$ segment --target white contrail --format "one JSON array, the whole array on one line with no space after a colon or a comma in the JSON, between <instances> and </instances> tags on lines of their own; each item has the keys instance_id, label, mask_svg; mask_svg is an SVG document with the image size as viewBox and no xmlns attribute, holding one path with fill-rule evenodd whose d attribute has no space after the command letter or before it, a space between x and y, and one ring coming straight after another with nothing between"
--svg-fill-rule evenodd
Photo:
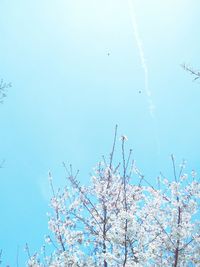
<instances>
[{"instance_id":1,"label":"white contrail","mask_svg":"<svg viewBox=\"0 0 200 267\"><path fill-rule=\"evenodd\" d=\"M140 37L137 24L133 2L132 0L128 0L129 8L130 15L135 37L137 47L138 47L141 64L144 71L145 87L145 91L147 98L149 111L152 118L156 117L155 116L154 112L155 110L155 106L152 99L152 94L149 86L148 67L145 58L145 56L142 41Z\"/></svg>"},{"instance_id":2,"label":"white contrail","mask_svg":"<svg viewBox=\"0 0 200 267\"><path fill-rule=\"evenodd\" d=\"M144 73L144 86L147 99L149 112L151 117L153 121L154 129L154 135L157 146L157 153L159 156L160 152L160 143L158 135L157 126L157 122L155 114L155 106L152 97L152 93L150 89L149 83L149 79L148 75L149 71L148 70L148 66L146 62L145 55L143 47L143 44L139 34L138 25L136 19L134 4L133 5L134 0L128 0L129 10L135 38L137 47L139 51L139 55L141 63Z\"/></svg>"}]
</instances>

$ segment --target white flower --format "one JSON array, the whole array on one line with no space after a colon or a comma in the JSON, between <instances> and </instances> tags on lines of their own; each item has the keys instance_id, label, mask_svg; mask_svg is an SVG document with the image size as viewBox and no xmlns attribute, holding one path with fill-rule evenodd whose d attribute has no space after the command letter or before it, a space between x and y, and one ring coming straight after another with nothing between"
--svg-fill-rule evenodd
<instances>
[{"instance_id":1,"label":"white flower","mask_svg":"<svg viewBox=\"0 0 200 267\"><path fill-rule=\"evenodd\" d=\"M128 139L126 135L121 135L120 140L123 141L127 141Z\"/></svg>"}]
</instances>

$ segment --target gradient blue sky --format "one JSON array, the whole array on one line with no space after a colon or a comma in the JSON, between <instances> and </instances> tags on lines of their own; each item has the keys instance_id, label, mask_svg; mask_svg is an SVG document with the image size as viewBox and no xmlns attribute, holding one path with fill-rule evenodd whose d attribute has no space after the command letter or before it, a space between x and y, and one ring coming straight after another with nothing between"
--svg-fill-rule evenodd
<instances>
[{"instance_id":1,"label":"gradient blue sky","mask_svg":"<svg viewBox=\"0 0 200 267\"><path fill-rule=\"evenodd\" d=\"M3 265L9 264L16 266L17 246L19 250L19 265L24 266L25 254L23 250L24 244L28 242L32 251L39 250L43 242L43 238L47 231L47 216L49 194L48 179L48 170L52 171L56 185L63 185L65 175L61 162L73 163L74 168L80 169L80 179L82 183L89 183L89 173L103 154L108 154L112 143L114 126L119 124L119 134L126 134L129 139L128 146L132 147L137 164L151 182L157 176L160 170L171 175L170 153L174 153L178 163L184 158L188 160L188 171L200 169L199 122L200 84L192 81L192 77L181 68L180 64L184 62L200 68L199 47L200 43L199 26L200 1L196 0L135 0L135 14L149 72L149 87L152 93L155 106L156 128L155 121L150 117L144 86L144 72L142 68L128 8L127 0L49 0L19 1L1 0L0 31L1 35L0 48L0 76L6 81L11 81L13 85L9 92L4 104L0 106L0 158L5 159L4 168L0 169L0 208L1 212L0 233L0 246L3 250ZM158 150L157 140L160 146Z\"/></svg>"}]
</instances>

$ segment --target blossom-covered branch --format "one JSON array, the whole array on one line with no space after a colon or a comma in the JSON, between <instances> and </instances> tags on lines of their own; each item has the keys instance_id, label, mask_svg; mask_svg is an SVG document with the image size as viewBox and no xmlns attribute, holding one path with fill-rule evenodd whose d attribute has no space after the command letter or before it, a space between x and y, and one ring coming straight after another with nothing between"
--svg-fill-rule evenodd
<instances>
[{"instance_id":1,"label":"blossom-covered branch","mask_svg":"<svg viewBox=\"0 0 200 267\"><path fill-rule=\"evenodd\" d=\"M132 151L126 156L125 142L128 138L121 136L122 147L122 164L115 163L114 155L117 132L115 132L114 142L108 163L105 158L98 163L92 176L90 186L81 186L78 180L78 171L73 176L72 167L67 168L64 163L64 168L67 175L67 180L70 184L61 190L55 191L51 174L50 181L52 189L51 207L53 211L49 216L49 229L52 234L47 236L46 242L52 245L52 253L48 257L46 253L39 257L38 254L29 255L28 267L82 267L86 266L99 267L115 267L154 266L163 267L172 266L176 267L199 266L200 244L199 202L200 196L200 185L194 171L189 175L183 173L185 162L178 173L174 156L172 158L173 177L167 179L161 174L158 179L160 183L152 185L147 178L140 172L131 159ZM138 176L139 183L134 182Z\"/></svg>"}]
</instances>

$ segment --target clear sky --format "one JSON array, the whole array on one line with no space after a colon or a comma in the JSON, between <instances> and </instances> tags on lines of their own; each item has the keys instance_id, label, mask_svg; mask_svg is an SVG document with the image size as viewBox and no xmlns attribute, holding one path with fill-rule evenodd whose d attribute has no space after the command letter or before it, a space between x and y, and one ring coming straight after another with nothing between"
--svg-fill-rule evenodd
<instances>
[{"instance_id":1,"label":"clear sky","mask_svg":"<svg viewBox=\"0 0 200 267\"><path fill-rule=\"evenodd\" d=\"M135 0L135 12L131 12L127 0L36 0L32 1L18 0L0 0L0 60L0 77L13 84L3 105L0 105L0 159L5 159L4 168L0 169L0 209L1 213L0 230L0 246L3 250L3 265L9 264L16 266L17 249L19 249L19 266L24 266L25 254L23 250L25 243L28 242L32 252L40 249L47 231L47 220L48 200L50 196L48 184L48 170L52 171L56 185L63 185L65 178L62 162L71 163L80 170L79 180L83 183L88 183L92 169L103 154L107 155L111 147L115 123L119 124L119 134L126 134L129 138L127 146L133 148L134 156L138 165L150 181L154 180L161 170L170 175L171 169L170 154L174 153L178 163L184 158L188 161L188 171L200 169L199 121L200 101L200 82L192 82L192 77L179 66L184 62L200 69L199 46L200 48L199 21L200 0ZM145 73L141 61L141 48L145 61L145 66L148 71L147 88L145 88ZM149 110L149 102L154 103L155 109L152 117ZM137 35L132 24L133 14L137 29ZM151 94L150 99L147 94L148 89Z\"/></svg>"}]
</instances>

